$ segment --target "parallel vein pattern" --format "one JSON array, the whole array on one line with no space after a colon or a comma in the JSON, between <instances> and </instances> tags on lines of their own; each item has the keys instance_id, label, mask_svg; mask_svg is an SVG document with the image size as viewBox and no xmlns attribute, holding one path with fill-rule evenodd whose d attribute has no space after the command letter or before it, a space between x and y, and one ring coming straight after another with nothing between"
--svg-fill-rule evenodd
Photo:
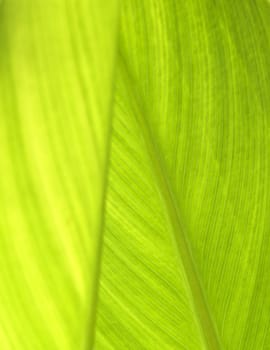
<instances>
[{"instance_id":1,"label":"parallel vein pattern","mask_svg":"<svg viewBox=\"0 0 270 350\"><path fill-rule=\"evenodd\" d=\"M83 349L87 346L92 348L95 307L95 301L101 225L103 218L103 202L111 120L110 111L114 63L118 4L113 0L74 1L70 0L12 0L3 2L0 11L0 166L1 170L0 193L1 212L0 231L1 280L0 289L0 343L3 350L25 349L48 350Z\"/></svg>"},{"instance_id":2,"label":"parallel vein pattern","mask_svg":"<svg viewBox=\"0 0 270 350\"><path fill-rule=\"evenodd\" d=\"M268 64L270 55L270 4L261 0L240 2L218 1L133 0L123 5L120 50L120 61L115 102L115 116L109 191L107 203L107 215L96 346L97 350L116 349L146 350L155 349L189 349L268 350L270 341L270 296L269 284L270 255L269 249L270 167L269 160L270 150L269 127L270 106L269 97L270 69ZM174 194L175 208L179 208L189 247L203 291L201 293L206 300L208 325L198 311L196 288L186 275L188 268L179 263L171 240L172 224L178 220L168 217L168 203L172 203L169 191ZM157 158L161 160L168 184L167 190L161 175L156 187ZM177 223L173 228L180 251L187 251ZM149 161L149 147L145 145L149 132L156 147ZM127 79L123 66L127 67L133 80ZM145 120L150 132L144 130ZM164 197L168 197L165 208Z\"/></svg>"},{"instance_id":3,"label":"parallel vein pattern","mask_svg":"<svg viewBox=\"0 0 270 350\"><path fill-rule=\"evenodd\" d=\"M133 91L135 88L135 100L137 101L138 109L134 110L136 114L136 119L142 134L146 148L156 181L159 190L164 204L164 209L172 230L172 239L176 247L176 253L179 258L179 262L184 271L185 277L188 283L188 289L191 295L192 303L194 307L194 312L198 320L198 324L202 331L204 340L207 348L218 350L220 347L217 333L208 307L195 263L189 246L187 233L176 201L166 173L164 168L163 161L158 150L151 133L151 129L146 118L147 109L141 107L146 105L143 100L137 95L134 82L129 75L128 67L124 67L123 70L125 74L125 86L132 86ZM128 100L132 100L131 96Z\"/></svg>"}]
</instances>

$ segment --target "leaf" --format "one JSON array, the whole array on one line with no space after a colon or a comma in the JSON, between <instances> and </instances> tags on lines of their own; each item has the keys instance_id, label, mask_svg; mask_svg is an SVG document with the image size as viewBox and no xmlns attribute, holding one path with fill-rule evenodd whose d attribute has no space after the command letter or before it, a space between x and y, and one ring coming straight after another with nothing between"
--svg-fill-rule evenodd
<instances>
[{"instance_id":1,"label":"leaf","mask_svg":"<svg viewBox=\"0 0 270 350\"><path fill-rule=\"evenodd\" d=\"M0 254L1 258L0 313L0 342L2 350L39 349L83 349L86 342L91 349L95 309L98 266L103 215L103 206L110 132L111 116L110 110L113 81L118 11L118 0L57 0L8 0L1 5L0 32L0 96L0 160L1 176L0 189L1 219Z\"/></svg>"},{"instance_id":2,"label":"leaf","mask_svg":"<svg viewBox=\"0 0 270 350\"><path fill-rule=\"evenodd\" d=\"M269 2L260 0L230 1L162 1L135 0L122 4L121 32L114 114L114 126L102 271L96 345L97 350L116 349L144 350L157 349L208 349L253 350L270 349L270 297L269 205L270 201L269 130L270 104L269 100L270 14Z\"/></svg>"}]
</instances>

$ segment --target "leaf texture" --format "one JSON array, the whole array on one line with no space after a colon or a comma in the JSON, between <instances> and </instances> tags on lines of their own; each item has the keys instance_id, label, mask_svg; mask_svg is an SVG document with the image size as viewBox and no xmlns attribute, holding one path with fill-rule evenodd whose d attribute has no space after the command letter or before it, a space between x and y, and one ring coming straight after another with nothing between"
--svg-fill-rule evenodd
<instances>
[{"instance_id":1,"label":"leaf texture","mask_svg":"<svg viewBox=\"0 0 270 350\"><path fill-rule=\"evenodd\" d=\"M116 96L114 110L114 125L109 186L107 202L106 227L95 348L99 350L114 349L144 350L157 349L254 350L269 349L270 296L269 206L270 202L269 163L270 140L269 135L270 104L269 100L270 6L267 1L215 1L134 0L124 3L122 8Z\"/></svg>"},{"instance_id":2,"label":"leaf texture","mask_svg":"<svg viewBox=\"0 0 270 350\"><path fill-rule=\"evenodd\" d=\"M0 183L1 227L0 243L1 271L0 297L1 301L0 324L0 343L3 350L38 349L80 349L92 347L98 266L103 215L103 208L111 119L111 106L118 12L118 2L113 0L58 0L9 0L2 4L0 17L0 116L0 157L1 179Z\"/></svg>"}]
</instances>

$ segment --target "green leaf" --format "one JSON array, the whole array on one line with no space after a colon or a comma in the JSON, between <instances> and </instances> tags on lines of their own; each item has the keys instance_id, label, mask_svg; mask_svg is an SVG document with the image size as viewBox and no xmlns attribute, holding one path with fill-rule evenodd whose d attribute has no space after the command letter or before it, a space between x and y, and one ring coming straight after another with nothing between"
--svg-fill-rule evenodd
<instances>
[{"instance_id":1,"label":"green leaf","mask_svg":"<svg viewBox=\"0 0 270 350\"><path fill-rule=\"evenodd\" d=\"M270 179L269 93L270 79L270 3L266 0L187 0L7 0L0 4L0 167L1 171L0 192L0 255L1 259L0 310L0 345L3 350L171 350L268 350L270 342ZM99 271L103 231L105 235L101 277ZM119 5L121 5L121 29L118 43ZM112 141L110 136L112 116L114 118ZM99 305L96 300L98 284L100 288ZM105 183L109 174L108 195Z\"/></svg>"},{"instance_id":2,"label":"green leaf","mask_svg":"<svg viewBox=\"0 0 270 350\"><path fill-rule=\"evenodd\" d=\"M103 216L104 197L111 119L111 105L118 11L118 0L9 0L2 3L0 18L0 166L1 171L0 192L1 213L0 230L1 281L0 288L0 343L3 350L76 349L91 348L95 311L98 265Z\"/></svg>"},{"instance_id":3,"label":"green leaf","mask_svg":"<svg viewBox=\"0 0 270 350\"><path fill-rule=\"evenodd\" d=\"M230 0L214 1L134 0L123 3L120 45L114 115L114 126L101 283L96 345L97 350L116 349L146 350L155 349L260 350L270 349L270 237L269 233L270 181L269 97L270 71L270 4L261 0L234 1Z\"/></svg>"}]
</instances>

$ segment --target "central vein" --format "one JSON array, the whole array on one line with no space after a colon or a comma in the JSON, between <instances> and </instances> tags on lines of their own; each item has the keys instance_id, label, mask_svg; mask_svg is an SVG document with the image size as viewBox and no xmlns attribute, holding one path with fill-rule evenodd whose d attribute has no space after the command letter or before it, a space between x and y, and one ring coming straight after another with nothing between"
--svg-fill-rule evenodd
<instances>
[{"instance_id":1,"label":"central vein","mask_svg":"<svg viewBox=\"0 0 270 350\"><path fill-rule=\"evenodd\" d=\"M173 234L172 238L176 247L176 252L183 267L192 301L194 310L205 344L206 349L211 350L220 350L222 347L206 301L203 289L188 241L187 234L180 216L179 210L171 187L169 183L161 157L150 128L148 121L145 116L146 114L143 108L144 104L135 93L136 104L134 114L139 125L142 135L153 169L159 191L162 196L172 230ZM125 86L132 86L130 93L134 96L135 85L129 73L128 69L122 60L124 71L123 71L125 78L130 82Z\"/></svg>"}]
</instances>

